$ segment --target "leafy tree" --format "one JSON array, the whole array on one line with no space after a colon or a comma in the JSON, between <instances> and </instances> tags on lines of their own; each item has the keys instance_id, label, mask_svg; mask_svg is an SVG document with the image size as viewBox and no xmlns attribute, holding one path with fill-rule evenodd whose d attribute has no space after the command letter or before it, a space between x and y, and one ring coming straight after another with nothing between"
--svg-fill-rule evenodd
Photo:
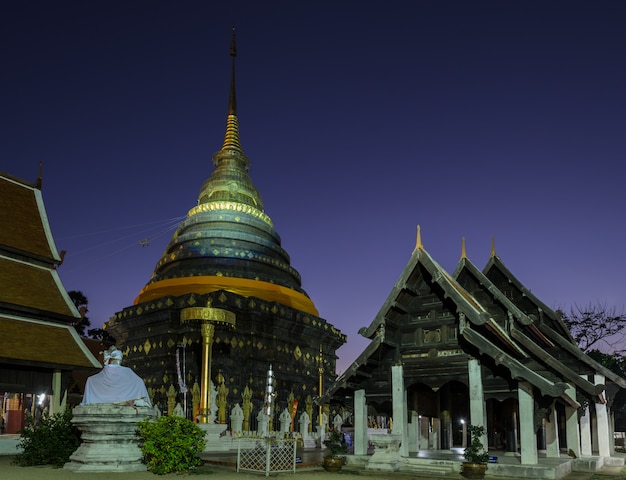
<instances>
[{"instance_id":1,"label":"leafy tree","mask_svg":"<svg viewBox=\"0 0 626 480\"><path fill-rule=\"evenodd\" d=\"M88 311L88 300L86 296L80 291L69 291L68 294L70 298L78 310L81 314L81 318L74 325L74 327L80 336L86 336L87 334L86 330L91 324L86 314Z\"/></svg>"},{"instance_id":2,"label":"leafy tree","mask_svg":"<svg viewBox=\"0 0 626 480\"><path fill-rule=\"evenodd\" d=\"M574 339L582 350L587 352L593 349L598 349L616 351L618 346L623 349L623 342L626 337L626 315L622 312L618 312L616 308L610 308L601 303L595 304L590 304L584 307L580 307L576 305L571 309L569 314L561 311L562 317L565 324L569 329Z\"/></svg>"}]
</instances>

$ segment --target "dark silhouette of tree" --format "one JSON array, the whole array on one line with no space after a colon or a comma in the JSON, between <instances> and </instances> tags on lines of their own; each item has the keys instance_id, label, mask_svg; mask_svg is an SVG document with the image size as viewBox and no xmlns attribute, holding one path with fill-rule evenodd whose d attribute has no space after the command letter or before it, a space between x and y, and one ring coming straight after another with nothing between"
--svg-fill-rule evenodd
<instances>
[{"instance_id":1,"label":"dark silhouette of tree","mask_svg":"<svg viewBox=\"0 0 626 480\"><path fill-rule=\"evenodd\" d=\"M103 343L115 344L116 342L115 338L108 333L107 331L102 328L95 328L93 329L89 329L87 333L88 333L89 338L99 340Z\"/></svg>"},{"instance_id":2,"label":"dark silhouette of tree","mask_svg":"<svg viewBox=\"0 0 626 480\"><path fill-rule=\"evenodd\" d=\"M87 336L87 329L91 324L87 316L86 315L88 311L88 300L86 296L80 291L69 291L68 294L70 298L78 310L82 317L74 323L74 327L80 336Z\"/></svg>"},{"instance_id":3,"label":"dark silhouette of tree","mask_svg":"<svg viewBox=\"0 0 626 480\"><path fill-rule=\"evenodd\" d=\"M102 328L97 328L89 329L91 323L86 315L88 311L88 298L80 291L69 291L68 294L81 315L81 319L76 321L74 326L80 336L99 340L103 343L115 344L115 339L107 331Z\"/></svg>"},{"instance_id":4,"label":"dark silhouette of tree","mask_svg":"<svg viewBox=\"0 0 626 480\"><path fill-rule=\"evenodd\" d=\"M623 351L626 337L626 314L617 311L615 307L611 308L602 303L590 304L584 307L575 306L571 308L569 314L561 311L562 318L580 348L585 352L595 349L606 351Z\"/></svg>"}]
</instances>

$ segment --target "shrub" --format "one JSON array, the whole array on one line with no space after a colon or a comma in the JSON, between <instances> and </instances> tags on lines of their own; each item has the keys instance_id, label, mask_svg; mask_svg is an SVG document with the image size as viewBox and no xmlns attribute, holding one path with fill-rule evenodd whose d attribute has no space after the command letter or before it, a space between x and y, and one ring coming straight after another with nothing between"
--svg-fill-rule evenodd
<instances>
[{"instance_id":1,"label":"shrub","mask_svg":"<svg viewBox=\"0 0 626 480\"><path fill-rule=\"evenodd\" d=\"M468 430L470 434L470 444L464 449L464 457L468 462L475 463L487 463L489 459L489 455L487 451L486 452L482 443L482 438L485 433L485 429L483 426L473 425L469 425Z\"/></svg>"},{"instance_id":2,"label":"shrub","mask_svg":"<svg viewBox=\"0 0 626 480\"><path fill-rule=\"evenodd\" d=\"M181 417L173 416L163 416L156 420L146 419L138 423L138 432L142 440L141 448L148 471L161 475L173 472L189 471L202 464L198 454L204 449L206 433L197 425L191 421Z\"/></svg>"},{"instance_id":3,"label":"shrub","mask_svg":"<svg viewBox=\"0 0 626 480\"><path fill-rule=\"evenodd\" d=\"M344 454L348 452L348 445L345 443L343 435L341 432L335 429L330 429L327 439L323 441L324 445L326 446L329 451L329 456L336 456Z\"/></svg>"},{"instance_id":4,"label":"shrub","mask_svg":"<svg viewBox=\"0 0 626 480\"><path fill-rule=\"evenodd\" d=\"M24 450L15 457L14 463L21 466L50 465L61 467L68 462L71 455L79 446L81 442L79 430L71 424L72 413L69 409L62 413L57 413L51 416L44 414L36 423L33 417L27 417L25 428L20 431L21 438L17 446Z\"/></svg>"}]
</instances>

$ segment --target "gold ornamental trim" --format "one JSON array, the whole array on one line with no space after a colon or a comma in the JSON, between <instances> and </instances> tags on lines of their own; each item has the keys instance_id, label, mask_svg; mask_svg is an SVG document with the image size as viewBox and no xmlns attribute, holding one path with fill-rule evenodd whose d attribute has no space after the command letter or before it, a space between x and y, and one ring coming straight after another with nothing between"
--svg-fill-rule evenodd
<instances>
[{"instance_id":1,"label":"gold ornamental trim","mask_svg":"<svg viewBox=\"0 0 626 480\"><path fill-rule=\"evenodd\" d=\"M182 309L180 313L180 319L181 323L193 321L208 322L226 324L233 326L236 324L236 315L232 312L227 310L209 307L187 307L189 308Z\"/></svg>"},{"instance_id":2,"label":"gold ornamental trim","mask_svg":"<svg viewBox=\"0 0 626 480\"><path fill-rule=\"evenodd\" d=\"M273 228L273 223L269 216L260 210L249 205L236 202L219 201L217 202L209 202L200 204L188 211L187 217L190 217L199 213L211 211L228 210L244 213L256 217Z\"/></svg>"}]
</instances>

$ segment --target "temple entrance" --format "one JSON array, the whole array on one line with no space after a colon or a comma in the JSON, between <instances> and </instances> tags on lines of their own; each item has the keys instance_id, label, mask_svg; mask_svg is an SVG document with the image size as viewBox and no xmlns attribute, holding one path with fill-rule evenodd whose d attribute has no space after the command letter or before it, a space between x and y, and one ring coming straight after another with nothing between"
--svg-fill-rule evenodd
<instances>
[{"instance_id":1,"label":"temple entrance","mask_svg":"<svg viewBox=\"0 0 626 480\"><path fill-rule=\"evenodd\" d=\"M466 443L466 427L469 422L469 393L466 385L458 381L450 381L435 389L423 383L416 383L407 388L408 410L417 413L418 425L413 425L417 430L418 450L450 450L456 447L464 447Z\"/></svg>"}]
</instances>

